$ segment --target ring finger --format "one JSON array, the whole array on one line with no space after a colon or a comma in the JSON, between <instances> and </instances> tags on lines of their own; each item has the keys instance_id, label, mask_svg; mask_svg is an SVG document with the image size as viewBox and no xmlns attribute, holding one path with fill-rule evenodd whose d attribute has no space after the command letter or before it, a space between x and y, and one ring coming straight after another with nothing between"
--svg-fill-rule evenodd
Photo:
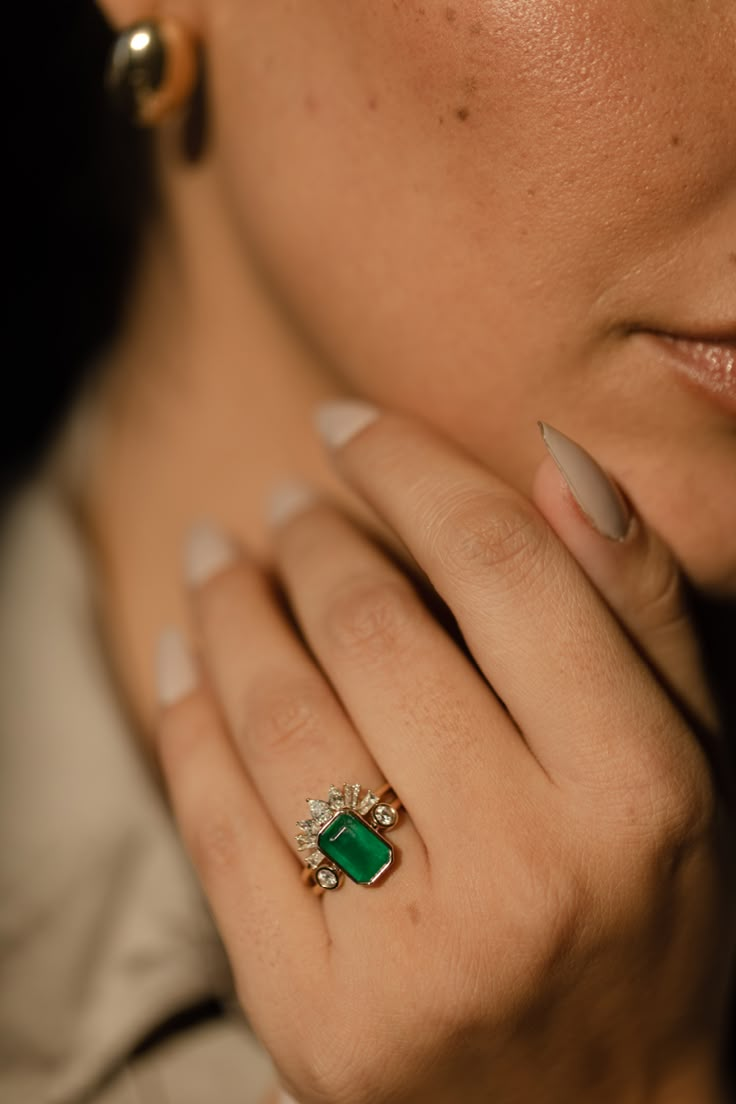
<instances>
[{"instance_id":1,"label":"ring finger","mask_svg":"<svg viewBox=\"0 0 736 1104\"><path fill-rule=\"evenodd\" d=\"M330 787L356 782L375 791L385 779L327 682L288 623L269 580L226 536L205 523L193 529L188 549L187 576L191 585L195 622L201 642L202 658L240 757L271 816L291 848L296 848L297 820L311 818L307 798L325 799ZM422 845L402 832L402 851L407 845L423 852Z\"/></svg>"}]
</instances>

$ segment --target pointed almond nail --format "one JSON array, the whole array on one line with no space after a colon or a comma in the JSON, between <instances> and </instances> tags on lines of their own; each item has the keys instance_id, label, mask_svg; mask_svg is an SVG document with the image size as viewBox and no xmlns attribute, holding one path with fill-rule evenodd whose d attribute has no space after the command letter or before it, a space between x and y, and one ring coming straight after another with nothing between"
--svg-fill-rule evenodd
<instances>
[{"instance_id":1,"label":"pointed almond nail","mask_svg":"<svg viewBox=\"0 0 736 1104\"><path fill-rule=\"evenodd\" d=\"M156 683L159 702L164 706L174 705L195 689L199 681L197 671L191 651L183 635L177 628L169 627L162 631L157 644L156 665Z\"/></svg>"},{"instance_id":2,"label":"pointed almond nail","mask_svg":"<svg viewBox=\"0 0 736 1104\"><path fill-rule=\"evenodd\" d=\"M270 526L279 527L306 510L318 500L318 496L311 486L298 480L285 479L275 485L271 488L266 501L266 516Z\"/></svg>"},{"instance_id":3,"label":"pointed almond nail","mask_svg":"<svg viewBox=\"0 0 736 1104\"><path fill-rule=\"evenodd\" d=\"M220 527L208 520L200 520L191 526L186 536L184 548L184 559L185 577L191 586L201 586L219 572L230 565L236 559L236 548L234 543Z\"/></svg>"},{"instance_id":4,"label":"pointed almond nail","mask_svg":"<svg viewBox=\"0 0 736 1104\"><path fill-rule=\"evenodd\" d=\"M344 446L363 429L377 420L380 415L380 410L372 404L360 400L343 399L322 401L316 405L314 415L315 428L326 444L333 449L338 449Z\"/></svg>"},{"instance_id":5,"label":"pointed almond nail","mask_svg":"<svg viewBox=\"0 0 736 1104\"><path fill-rule=\"evenodd\" d=\"M576 501L594 528L604 536L613 540L623 540L627 534L631 520L631 512L621 493L615 484L588 452L570 438L546 423L538 422L543 440Z\"/></svg>"}]
</instances>

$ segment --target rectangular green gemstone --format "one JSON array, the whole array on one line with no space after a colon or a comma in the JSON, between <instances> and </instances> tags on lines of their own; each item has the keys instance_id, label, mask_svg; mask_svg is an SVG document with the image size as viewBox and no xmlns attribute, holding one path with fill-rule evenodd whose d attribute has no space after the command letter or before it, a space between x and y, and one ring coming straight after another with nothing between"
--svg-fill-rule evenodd
<instances>
[{"instance_id":1,"label":"rectangular green gemstone","mask_svg":"<svg viewBox=\"0 0 736 1104\"><path fill-rule=\"evenodd\" d=\"M361 884L371 884L392 863L393 853L392 845L355 814L350 812L341 812L336 815L319 834L317 846L323 853L340 867L354 881Z\"/></svg>"}]
</instances>

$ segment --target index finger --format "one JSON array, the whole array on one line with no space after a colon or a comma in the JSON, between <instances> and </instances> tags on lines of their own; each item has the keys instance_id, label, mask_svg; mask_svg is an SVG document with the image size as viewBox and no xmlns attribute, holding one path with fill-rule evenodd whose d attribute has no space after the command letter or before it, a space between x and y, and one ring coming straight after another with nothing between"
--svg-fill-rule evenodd
<instances>
[{"instance_id":1,"label":"index finger","mask_svg":"<svg viewBox=\"0 0 736 1104\"><path fill-rule=\"evenodd\" d=\"M626 768L645 757L660 778L691 734L608 607L558 537L530 501L428 427L410 419L356 402L320 403L316 425L332 452L337 469L395 531L453 612L477 664L518 723L532 749L551 776L588 782L597 775L609 782L615 762Z\"/></svg>"}]
</instances>

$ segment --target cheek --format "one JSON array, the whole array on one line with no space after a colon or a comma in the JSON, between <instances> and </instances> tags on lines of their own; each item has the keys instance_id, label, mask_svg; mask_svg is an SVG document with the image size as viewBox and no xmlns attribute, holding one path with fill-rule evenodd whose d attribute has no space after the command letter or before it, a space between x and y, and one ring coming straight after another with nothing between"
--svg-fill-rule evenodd
<instances>
[{"instance_id":1,"label":"cheek","mask_svg":"<svg viewBox=\"0 0 736 1104\"><path fill-rule=\"evenodd\" d=\"M534 230L545 231L547 246L561 239L577 268L576 242L608 246L614 261L628 240L656 239L656 228L681 231L683 220L695 220L728 190L733 198L736 163L736 128L731 124L736 106L736 68L733 63L736 34L736 5L731 0L709 3L687 0L590 0L582 4L571 0L458 0L453 7L427 5L424 33L399 43L396 60L403 68L407 96L416 109L414 137L431 148L427 161L440 164L444 183L495 230L511 225L522 240ZM609 262L598 254L598 267Z\"/></svg>"},{"instance_id":2,"label":"cheek","mask_svg":"<svg viewBox=\"0 0 736 1104\"><path fill-rule=\"evenodd\" d=\"M736 38L736 7L731 0L589 0L454 0L376 0L372 2L251 0L245 17L241 0L220 0L209 32L216 145L224 184L247 248L256 252L282 297L334 365L355 387L379 400L424 410L466 430L474 408L503 379L506 420L511 423L529 400L529 387L559 389L561 365L568 377L590 346L591 304L616 298L615 287L650 254L677 241L719 198L736 165L736 129L732 126L736 73L729 44Z\"/></svg>"}]
</instances>

